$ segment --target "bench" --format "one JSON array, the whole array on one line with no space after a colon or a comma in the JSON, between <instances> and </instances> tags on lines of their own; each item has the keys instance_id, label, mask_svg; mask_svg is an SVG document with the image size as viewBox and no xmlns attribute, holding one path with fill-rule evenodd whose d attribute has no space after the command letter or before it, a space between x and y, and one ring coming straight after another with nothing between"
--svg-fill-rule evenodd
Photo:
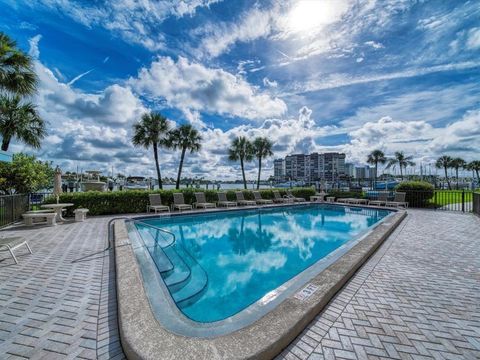
<instances>
[{"instance_id":1,"label":"bench","mask_svg":"<svg viewBox=\"0 0 480 360\"><path fill-rule=\"evenodd\" d=\"M83 222L86 218L86 216L89 211L89 209L83 208L76 208L78 209L74 210L75 217L75 221L78 222Z\"/></svg>"},{"instance_id":2,"label":"bench","mask_svg":"<svg viewBox=\"0 0 480 360\"><path fill-rule=\"evenodd\" d=\"M38 224L45 224L51 226L57 225L56 224L56 213L52 212L46 212L40 211L42 212L29 212L22 215L24 219L26 227L27 226L32 226ZM36 220L41 220L39 221Z\"/></svg>"}]
</instances>

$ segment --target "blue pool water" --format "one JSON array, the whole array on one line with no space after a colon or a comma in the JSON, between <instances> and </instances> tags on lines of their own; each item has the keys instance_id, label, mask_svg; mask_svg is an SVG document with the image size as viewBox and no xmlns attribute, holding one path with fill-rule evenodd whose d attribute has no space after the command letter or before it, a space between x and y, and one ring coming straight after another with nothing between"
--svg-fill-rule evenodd
<instances>
[{"instance_id":1,"label":"blue pool water","mask_svg":"<svg viewBox=\"0 0 480 360\"><path fill-rule=\"evenodd\" d=\"M332 252L364 232L391 212L383 210L316 204L310 205L245 210L145 219L135 222L136 229L179 309L190 319L200 322L212 322L225 319L243 310Z\"/></svg>"}]
</instances>

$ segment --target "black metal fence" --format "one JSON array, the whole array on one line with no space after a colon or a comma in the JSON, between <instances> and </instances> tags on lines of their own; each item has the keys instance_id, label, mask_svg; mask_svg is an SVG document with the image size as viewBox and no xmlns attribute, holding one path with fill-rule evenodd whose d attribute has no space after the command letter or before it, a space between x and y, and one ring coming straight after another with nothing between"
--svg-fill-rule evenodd
<instances>
[{"instance_id":1,"label":"black metal fence","mask_svg":"<svg viewBox=\"0 0 480 360\"><path fill-rule=\"evenodd\" d=\"M478 201L479 194L469 190L454 190L450 191L446 190L432 190L426 191L406 190L406 200L409 204L409 207L414 208L425 208L439 210L470 212L474 211L474 201ZM368 191L364 194L369 198L374 199L378 198L379 191ZM394 200L395 191L389 191L389 200ZM480 204L477 204L477 209L480 205Z\"/></svg>"},{"instance_id":2,"label":"black metal fence","mask_svg":"<svg viewBox=\"0 0 480 360\"><path fill-rule=\"evenodd\" d=\"M29 210L29 194L16 194L14 195L6 195L0 196L0 228L18 221L21 220L22 214Z\"/></svg>"},{"instance_id":3,"label":"black metal fence","mask_svg":"<svg viewBox=\"0 0 480 360\"><path fill-rule=\"evenodd\" d=\"M475 191L472 195L472 211L476 214L480 216L480 193L476 192Z\"/></svg>"}]
</instances>

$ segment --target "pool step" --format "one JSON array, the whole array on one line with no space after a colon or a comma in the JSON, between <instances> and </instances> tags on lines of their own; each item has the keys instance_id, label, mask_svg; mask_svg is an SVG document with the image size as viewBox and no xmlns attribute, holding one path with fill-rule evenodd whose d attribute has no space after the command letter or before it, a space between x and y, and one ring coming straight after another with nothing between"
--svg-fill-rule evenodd
<instances>
[{"instance_id":1,"label":"pool step","mask_svg":"<svg viewBox=\"0 0 480 360\"><path fill-rule=\"evenodd\" d=\"M208 279L203 269L198 265L193 265L191 268L191 277L189 282L180 290L172 295L175 302L179 308L186 307L194 303L204 294L208 287Z\"/></svg>"},{"instance_id":2,"label":"pool step","mask_svg":"<svg viewBox=\"0 0 480 360\"><path fill-rule=\"evenodd\" d=\"M152 258L153 259L158 270L161 274L167 274L171 273L174 269L174 266L163 250L160 246L151 246L147 248Z\"/></svg>"},{"instance_id":3,"label":"pool step","mask_svg":"<svg viewBox=\"0 0 480 360\"><path fill-rule=\"evenodd\" d=\"M191 276L191 272L190 268L173 247L168 247L164 249L166 255L174 265L174 270L171 272L162 275L163 278L167 286L172 294L180 290L187 285L189 281Z\"/></svg>"}]
</instances>

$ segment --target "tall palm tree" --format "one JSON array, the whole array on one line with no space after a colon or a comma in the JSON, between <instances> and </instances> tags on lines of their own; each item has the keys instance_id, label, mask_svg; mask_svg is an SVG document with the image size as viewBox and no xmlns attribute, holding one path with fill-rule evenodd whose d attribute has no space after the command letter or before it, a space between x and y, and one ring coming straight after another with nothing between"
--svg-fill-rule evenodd
<instances>
[{"instance_id":1,"label":"tall palm tree","mask_svg":"<svg viewBox=\"0 0 480 360\"><path fill-rule=\"evenodd\" d=\"M196 129L192 125L188 124L184 124L170 132L167 143L170 148L175 149L181 149L181 154L177 178L176 183L176 189L179 189L180 185L180 179L184 161L184 159L187 149L192 153L200 151L201 145L202 137Z\"/></svg>"},{"instance_id":2,"label":"tall palm tree","mask_svg":"<svg viewBox=\"0 0 480 360\"><path fill-rule=\"evenodd\" d=\"M41 141L46 135L46 127L45 123L38 114L34 105L28 102L22 103L19 96L0 95L0 133L2 140L1 150L7 151L11 140L15 138L27 145L37 148L41 148Z\"/></svg>"},{"instance_id":3,"label":"tall palm tree","mask_svg":"<svg viewBox=\"0 0 480 360\"><path fill-rule=\"evenodd\" d=\"M415 164L412 160L413 156L405 156L404 152L402 151L399 151L395 152L394 157L388 160L387 166L386 168L394 167L398 165L399 167L401 178L403 181L403 169L406 169L408 165L409 166L415 166Z\"/></svg>"},{"instance_id":4,"label":"tall palm tree","mask_svg":"<svg viewBox=\"0 0 480 360\"><path fill-rule=\"evenodd\" d=\"M451 162L451 166L454 170L455 168L456 176L456 185L457 191L459 188L459 169L461 168L465 168L467 164L462 158L453 158Z\"/></svg>"},{"instance_id":5,"label":"tall palm tree","mask_svg":"<svg viewBox=\"0 0 480 360\"><path fill-rule=\"evenodd\" d=\"M170 130L167 120L164 116L156 112L144 113L139 122L133 125L133 129L134 133L132 139L134 146L140 146L147 149L151 146L153 149L158 181L160 190L164 188L163 187L159 163L158 152L159 147L166 145L166 137Z\"/></svg>"},{"instance_id":6,"label":"tall palm tree","mask_svg":"<svg viewBox=\"0 0 480 360\"><path fill-rule=\"evenodd\" d=\"M229 149L228 150L228 154L229 160L234 161L240 161L244 186L245 189L247 189L246 177L245 176L244 165L245 161L251 161L253 158L253 147L251 143L245 137L241 136L234 139Z\"/></svg>"},{"instance_id":7,"label":"tall palm tree","mask_svg":"<svg viewBox=\"0 0 480 360\"><path fill-rule=\"evenodd\" d=\"M32 61L30 57L17 48L16 43L5 34L0 31L0 90L4 90L19 95L30 95L35 92L37 84L37 78L33 69Z\"/></svg>"},{"instance_id":8,"label":"tall palm tree","mask_svg":"<svg viewBox=\"0 0 480 360\"><path fill-rule=\"evenodd\" d=\"M274 144L270 140L264 137L257 137L253 143L253 151L255 156L258 160L258 164L259 166L258 170L257 189L259 189L260 183L261 172L262 164L262 159L268 157L273 156L272 148Z\"/></svg>"},{"instance_id":9,"label":"tall palm tree","mask_svg":"<svg viewBox=\"0 0 480 360\"><path fill-rule=\"evenodd\" d=\"M451 186L450 181L448 177L448 169L451 167L453 158L447 155L442 155L444 156L439 157L436 162L435 164L436 168L441 169L443 168L444 170L445 177L448 185L448 189L451 190Z\"/></svg>"},{"instance_id":10,"label":"tall palm tree","mask_svg":"<svg viewBox=\"0 0 480 360\"><path fill-rule=\"evenodd\" d=\"M479 183L480 185L480 160L474 160L469 163L468 166L470 170L475 172Z\"/></svg>"},{"instance_id":11,"label":"tall palm tree","mask_svg":"<svg viewBox=\"0 0 480 360\"><path fill-rule=\"evenodd\" d=\"M376 149L377 150L373 150L368 156L367 159L367 163L375 166L375 174L374 183L376 189L377 178L378 174L378 164L385 164L387 160L387 159L384 153L380 150Z\"/></svg>"}]
</instances>

